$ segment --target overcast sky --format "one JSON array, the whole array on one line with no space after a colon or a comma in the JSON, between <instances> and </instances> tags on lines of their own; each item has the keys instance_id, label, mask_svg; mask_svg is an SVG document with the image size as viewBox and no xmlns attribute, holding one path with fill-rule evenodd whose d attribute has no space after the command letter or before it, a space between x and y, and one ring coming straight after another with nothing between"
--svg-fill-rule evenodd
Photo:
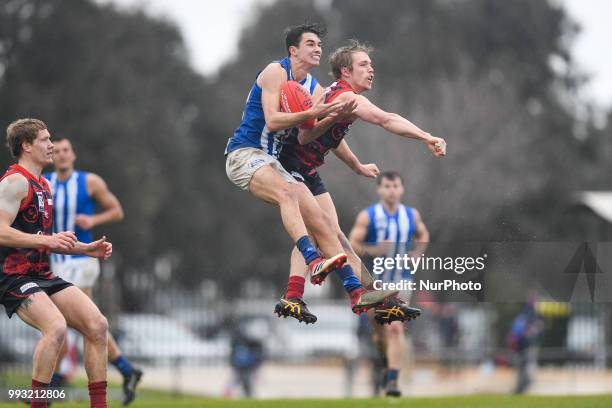
<instances>
[{"instance_id":1,"label":"overcast sky","mask_svg":"<svg viewBox=\"0 0 612 408\"><path fill-rule=\"evenodd\" d=\"M258 4L269 3L274 0L224 0L211 2L198 0L97 0L101 2L112 2L122 7L142 7L150 14L156 16L164 16L177 22L186 40L193 64L198 71L206 74L215 72L220 64L231 58L236 51L241 27L246 23L254 7ZM575 41L573 49L574 56L580 68L592 77L591 83L585 88L585 95L593 100L602 108L612 107L612 55L610 43L612 39L612 0L556 0L566 5L570 14L582 27L582 31Z\"/></svg>"}]
</instances>

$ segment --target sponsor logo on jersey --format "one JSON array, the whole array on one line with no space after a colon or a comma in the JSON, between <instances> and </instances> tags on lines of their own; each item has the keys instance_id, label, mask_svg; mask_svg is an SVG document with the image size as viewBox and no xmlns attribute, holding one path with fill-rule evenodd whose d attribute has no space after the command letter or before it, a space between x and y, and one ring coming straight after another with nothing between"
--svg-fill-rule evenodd
<instances>
[{"instance_id":1,"label":"sponsor logo on jersey","mask_svg":"<svg viewBox=\"0 0 612 408\"><path fill-rule=\"evenodd\" d=\"M265 160L263 159L255 159L249 163L250 168L253 168L265 162Z\"/></svg>"},{"instance_id":2,"label":"sponsor logo on jersey","mask_svg":"<svg viewBox=\"0 0 612 408\"><path fill-rule=\"evenodd\" d=\"M38 198L38 208L39 212L44 212L44 196L42 192L36 192L36 194Z\"/></svg>"},{"instance_id":3,"label":"sponsor logo on jersey","mask_svg":"<svg viewBox=\"0 0 612 408\"><path fill-rule=\"evenodd\" d=\"M32 282L25 284L20 287L20 291L23 293L24 293L28 290L35 287L39 287L37 286L39 285L33 282Z\"/></svg>"}]
</instances>

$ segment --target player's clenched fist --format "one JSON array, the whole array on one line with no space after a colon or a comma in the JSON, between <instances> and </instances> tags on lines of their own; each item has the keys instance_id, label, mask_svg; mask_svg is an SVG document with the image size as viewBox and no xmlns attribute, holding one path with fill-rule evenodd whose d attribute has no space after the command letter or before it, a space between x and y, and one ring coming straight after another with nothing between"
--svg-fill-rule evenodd
<instances>
[{"instance_id":1,"label":"player's clenched fist","mask_svg":"<svg viewBox=\"0 0 612 408\"><path fill-rule=\"evenodd\" d=\"M441 157L446 155L446 143L444 139L437 137L433 136L428 139L426 143L427 143L428 147L431 151L436 157Z\"/></svg>"},{"instance_id":2,"label":"player's clenched fist","mask_svg":"<svg viewBox=\"0 0 612 408\"><path fill-rule=\"evenodd\" d=\"M371 178L377 178L380 173L380 171L377 165L373 163L368 163L370 164L361 164L357 169L357 173L363 176Z\"/></svg>"}]
</instances>

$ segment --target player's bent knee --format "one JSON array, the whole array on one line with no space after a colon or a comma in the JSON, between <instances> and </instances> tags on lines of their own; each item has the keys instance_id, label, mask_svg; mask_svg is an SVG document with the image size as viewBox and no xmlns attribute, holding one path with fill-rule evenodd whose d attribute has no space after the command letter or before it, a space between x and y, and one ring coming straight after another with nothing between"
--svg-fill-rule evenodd
<instances>
[{"instance_id":1,"label":"player's bent knee","mask_svg":"<svg viewBox=\"0 0 612 408\"><path fill-rule=\"evenodd\" d=\"M323 211L319 209L320 210L314 210L310 215L309 228L323 234L328 234L332 233L333 229L332 224L330 224L330 219Z\"/></svg>"},{"instance_id":2,"label":"player's bent knee","mask_svg":"<svg viewBox=\"0 0 612 408\"><path fill-rule=\"evenodd\" d=\"M63 317L55 319L46 326L42 333L45 338L49 341L53 343L58 349L63 344L66 338L67 332L67 325L65 319Z\"/></svg>"},{"instance_id":3,"label":"player's bent knee","mask_svg":"<svg viewBox=\"0 0 612 408\"><path fill-rule=\"evenodd\" d=\"M330 216L327 212L321 210L319 214L320 217L322 221L323 222L327 225L335 232L338 234L338 231L341 235L341 231L334 218Z\"/></svg>"},{"instance_id":4,"label":"player's bent knee","mask_svg":"<svg viewBox=\"0 0 612 408\"><path fill-rule=\"evenodd\" d=\"M288 204L294 205L300 201L298 201L299 197L297 191L289 183L285 183L279 187L276 191L276 199L281 205Z\"/></svg>"},{"instance_id":5,"label":"player's bent knee","mask_svg":"<svg viewBox=\"0 0 612 408\"><path fill-rule=\"evenodd\" d=\"M102 340L106 341L109 327L107 319L101 314L99 314L96 320L94 330L97 336L99 336Z\"/></svg>"},{"instance_id":6,"label":"player's bent knee","mask_svg":"<svg viewBox=\"0 0 612 408\"><path fill-rule=\"evenodd\" d=\"M107 339L108 323L106 318L99 312L95 317L89 319L86 325L86 333L83 333L88 339L97 343L105 343Z\"/></svg>"}]
</instances>

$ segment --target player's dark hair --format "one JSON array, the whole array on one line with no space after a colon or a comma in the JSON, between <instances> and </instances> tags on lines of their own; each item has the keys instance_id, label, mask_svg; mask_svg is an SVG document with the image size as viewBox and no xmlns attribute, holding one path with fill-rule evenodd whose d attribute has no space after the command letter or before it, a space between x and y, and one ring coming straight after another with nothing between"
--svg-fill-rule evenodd
<instances>
[{"instance_id":1,"label":"player's dark hair","mask_svg":"<svg viewBox=\"0 0 612 408\"><path fill-rule=\"evenodd\" d=\"M393 181L399 179L403 186L404 182L402 177L400 173L396 171L385 171L380 174L377 178L377 185L381 185L383 179L385 179Z\"/></svg>"},{"instance_id":2,"label":"player's dark hair","mask_svg":"<svg viewBox=\"0 0 612 408\"><path fill-rule=\"evenodd\" d=\"M285 30L285 40L287 52L289 53L289 48L292 46L298 47L304 33L315 33L321 40L327 33L327 28L324 24L318 23L310 23L306 22L306 23L298 25L287 27Z\"/></svg>"},{"instance_id":3,"label":"player's dark hair","mask_svg":"<svg viewBox=\"0 0 612 408\"><path fill-rule=\"evenodd\" d=\"M331 68L331 75L336 79L340 79L342 74L341 73L342 68L345 67L352 71L352 62L353 64L352 54L356 52L364 52L369 55L373 51L373 47L364 44L355 39L350 39L348 44L337 49L330 55L329 60Z\"/></svg>"},{"instance_id":4,"label":"player's dark hair","mask_svg":"<svg viewBox=\"0 0 612 408\"><path fill-rule=\"evenodd\" d=\"M22 144L25 142L33 143L36 138L39 131L47 129L46 124L41 120L29 118L22 119L19 119L13 122L7 127L6 134L6 144L12 157L18 159L22 153Z\"/></svg>"}]
</instances>

